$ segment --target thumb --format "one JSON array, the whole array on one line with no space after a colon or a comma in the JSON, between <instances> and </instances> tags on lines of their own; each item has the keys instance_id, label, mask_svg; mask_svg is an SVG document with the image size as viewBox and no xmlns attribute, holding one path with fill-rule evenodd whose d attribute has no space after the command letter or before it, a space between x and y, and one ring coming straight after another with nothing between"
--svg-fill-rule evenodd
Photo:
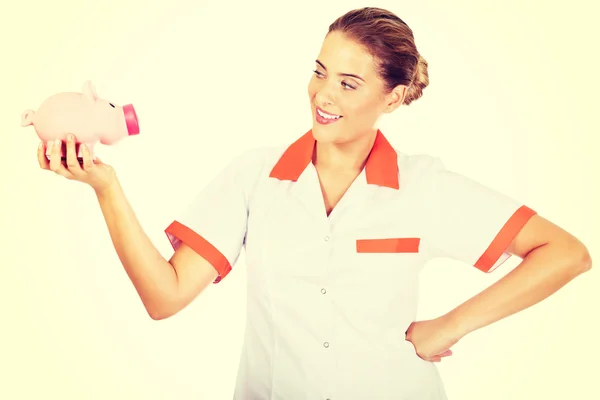
<instances>
[{"instance_id":1,"label":"thumb","mask_svg":"<svg viewBox=\"0 0 600 400\"><path fill-rule=\"evenodd\" d=\"M102 169L113 169L111 165L107 164L100 159L101 158L96 157L96 158L93 162L94 165L98 167L102 167Z\"/></svg>"},{"instance_id":2,"label":"thumb","mask_svg":"<svg viewBox=\"0 0 600 400\"><path fill-rule=\"evenodd\" d=\"M451 356L453 354L452 350L448 349L450 350L447 350L437 355L438 356L442 357Z\"/></svg>"}]
</instances>

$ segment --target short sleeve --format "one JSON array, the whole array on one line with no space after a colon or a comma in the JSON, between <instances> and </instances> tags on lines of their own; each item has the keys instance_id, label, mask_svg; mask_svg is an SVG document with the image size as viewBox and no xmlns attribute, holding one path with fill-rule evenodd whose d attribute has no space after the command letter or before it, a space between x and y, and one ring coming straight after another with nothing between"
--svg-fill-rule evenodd
<instances>
[{"instance_id":1,"label":"short sleeve","mask_svg":"<svg viewBox=\"0 0 600 400\"><path fill-rule=\"evenodd\" d=\"M220 282L232 269L240 254L245 240L248 214L246 185L245 178L248 165L242 154L236 158L217 174L208 185L201 190L189 206L180 213L166 229L165 232L174 250L178 249L183 242L204 258L217 270L218 276L214 283Z\"/></svg>"},{"instance_id":2,"label":"short sleeve","mask_svg":"<svg viewBox=\"0 0 600 400\"><path fill-rule=\"evenodd\" d=\"M491 272L511 257L507 250L513 240L527 222L536 212L521 202L460 174L446 169L441 160L436 158L431 172L430 191L428 199L430 206L427 212L427 222L423 240L433 256L455 259L473 266L484 272Z\"/></svg>"}]
</instances>

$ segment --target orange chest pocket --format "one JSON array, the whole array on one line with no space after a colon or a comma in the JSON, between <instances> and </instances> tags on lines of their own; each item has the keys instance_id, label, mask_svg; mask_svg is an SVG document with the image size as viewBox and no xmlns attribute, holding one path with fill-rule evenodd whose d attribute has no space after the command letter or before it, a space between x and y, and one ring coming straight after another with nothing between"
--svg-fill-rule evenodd
<instances>
[{"instance_id":1,"label":"orange chest pocket","mask_svg":"<svg viewBox=\"0 0 600 400\"><path fill-rule=\"evenodd\" d=\"M386 238L382 239L360 239L356 240L356 249L357 253L418 253L420 245L420 238Z\"/></svg>"}]
</instances>

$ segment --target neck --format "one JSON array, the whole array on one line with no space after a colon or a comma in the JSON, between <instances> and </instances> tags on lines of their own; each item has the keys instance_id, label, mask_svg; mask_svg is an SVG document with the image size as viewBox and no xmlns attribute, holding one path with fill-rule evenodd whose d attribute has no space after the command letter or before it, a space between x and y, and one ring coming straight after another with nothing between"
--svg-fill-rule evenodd
<instances>
[{"instance_id":1,"label":"neck","mask_svg":"<svg viewBox=\"0 0 600 400\"><path fill-rule=\"evenodd\" d=\"M313 157L313 163L317 169L338 170L347 172L352 171L357 173L361 171L364 167L373 145L376 138L377 129L363 136L352 141L341 143L327 143L317 142Z\"/></svg>"}]
</instances>

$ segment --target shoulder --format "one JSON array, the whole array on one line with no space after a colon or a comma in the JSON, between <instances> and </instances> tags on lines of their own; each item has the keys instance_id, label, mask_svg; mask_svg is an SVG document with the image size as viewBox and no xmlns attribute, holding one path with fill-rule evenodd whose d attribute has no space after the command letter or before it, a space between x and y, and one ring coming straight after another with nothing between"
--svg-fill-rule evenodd
<instances>
[{"instance_id":1,"label":"shoulder","mask_svg":"<svg viewBox=\"0 0 600 400\"><path fill-rule=\"evenodd\" d=\"M257 186L262 181L269 176L270 172L285 151L286 146L259 146L246 149L236 155L231 159L227 168L234 177L234 181L244 187L247 192L252 192Z\"/></svg>"},{"instance_id":2,"label":"shoulder","mask_svg":"<svg viewBox=\"0 0 600 400\"><path fill-rule=\"evenodd\" d=\"M285 146L261 146L247 149L233 157L230 165L231 165L241 172L253 174L261 172L274 166L284 152L286 148Z\"/></svg>"},{"instance_id":3,"label":"shoulder","mask_svg":"<svg viewBox=\"0 0 600 400\"><path fill-rule=\"evenodd\" d=\"M440 157L430 154L423 153L415 154L409 154L401 152L396 149L397 157L399 178L406 183L407 182L419 182L422 184L431 184L433 179L441 172L446 171L444 164Z\"/></svg>"},{"instance_id":4,"label":"shoulder","mask_svg":"<svg viewBox=\"0 0 600 400\"><path fill-rule=\"evenodd\" d=\"M409 154L401 152L396 149L399 169L409 170L414 171L426 171L438 168L442 165L441 159L437 156L430 154L423 153L413 154Z\"/></svg>"}]
</instances>

